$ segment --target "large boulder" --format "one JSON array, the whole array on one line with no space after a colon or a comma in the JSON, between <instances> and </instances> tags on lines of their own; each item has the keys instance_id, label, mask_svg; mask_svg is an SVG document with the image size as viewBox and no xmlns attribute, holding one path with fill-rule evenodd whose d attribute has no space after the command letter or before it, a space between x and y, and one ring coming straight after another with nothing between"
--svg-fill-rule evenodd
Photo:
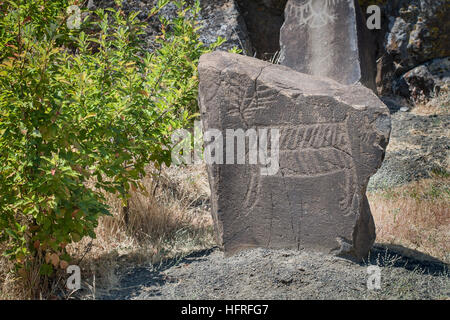
<instances>
[{"instance_id":1,"label":"large boulder","mask_svg":"<svg viewBox=\"0 0 450 320\"><path fill-rule=\"evenodd\" d=\"M218 163L206 162L211 190L212 213L215 224L217 239L228 255L244 248L260 247L273 248L310 248L359 259L367 254L375 238L375 227L365 192L370 177L377 171L383 160L390 133L390 118L388 109L372 91L360 85L346 86L329 79L302 74L284 66L272 64L249 57L221 52L201 56L199 67L199 101L206 142L205 160L215 159ZM228 130L237 133L240 128L244 137L245 150L237 150L238 157L234 159L235 146L230 147L228 152L219 148L235 140ZM254 132L259 132L259 148L255 145ZM239 154L246 157L244 162L238 162ZM222 164L221 159L227 159L226 164Z\"/></svg>"},{"instance_id":2,"label":"large boulder","mask_svg":"<svg viewBox=\"0 0 450 320\"><path fill-rule=\"evenodd\" d=\"M280 32L280 41L281 51L280 64L285 65L303 73L328 77L346 85L354 84L359 82L376 91L375 81L376 71L374 44L370 39L364 17L356 0L289 0L285 10L285 21Z\"/></svg>"}]
</instances>

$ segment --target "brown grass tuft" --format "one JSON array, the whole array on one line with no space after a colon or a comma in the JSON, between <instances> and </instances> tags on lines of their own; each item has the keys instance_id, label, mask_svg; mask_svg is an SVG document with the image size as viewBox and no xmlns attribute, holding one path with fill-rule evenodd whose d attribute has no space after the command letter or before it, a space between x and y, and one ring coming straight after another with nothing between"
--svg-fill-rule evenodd
<instances>
[{"instance_id":1,"label":"brown grass tuft","mask_svg":"<svg viewBox=\"0 0 450 320\"><path fill-rule=\"evenodd\" d=\"M13 268L13 264L4 256L0 256L0 300L21 299L27 299L27 293L25 292L23 283L15 273L9 271ZM0 246L0 252L4 252L4 246Z\"/></svg>"},{"instance_id":2,"label":"brown grass tuft","mask_svg":"<svg viewBox=\"0 0 450 320\"><path fill-rule=\"evenodd\" d=\"M156 175L150 175L141 181L145 189L133 191L127 207L123 208L120 200L114 196L108 196L108 203L111 207L112 217L102 217L96 230L97 238L93 240L85 238L80 243L74 244L69 247L70 252L81 267L85 286L89 288L93 298L116 288L120 279L116 276L116 269L139 263L157 263L165 259L184 255L195 250L205 249L214 245L212 226L209 210L209 188L203 166L191 166L187 168L166 168Z\"/></svg>"},{"instance_id":3,"label":"brown grass tuft","mask_svg":"<svg viewBox=\"0 0 450 320\"><path fill-rule=\"evenodd\" d=\"M182 256L193 251L209 248L215 244L213 237L212 226L209 210L209 189L204 166L190 166L186 168L166 168L156 175L150 175L141 181L145 189L132 191L128 206L128 210L124 210L118 197L109 195L107 199L111 209L112 217L102 217L96 230L97 239L84 238L79 242L66 247L73 258L72 263L80 266L82 274L82 287L90 292L91 298L95 298L117 287L119 280L116 272L118 268L123 268L138 263L156 263L164 259ZM34 287L28 281L9 272L12 266L8 260L2 257L0 261L0 299L22 299L39 298L48 299L57 296L70 299L71 295L64 287L64 273L60 272L54 278L52 283L41 283L39 290L45 294L38 296L26 288Z\"/></svg>"},{"instance_id":4,"label":"brown grass tuft","mask_svg":"<svg viewBox=\"0 0 450 320\"><path fill-rule=\"evenodd\" d=\"M196 250L209 248L215 244L213 237L212 224L209 209L209 188L204 166L191 166L187 168L166 168L159 175L147 177L141 181L146 190L136 190L132 192L128 208L128 216L126 220L120 199L110 195L108 199L113 216L100 218L96 239L83 238L79 243L70 245L68 249L74 258L71 264L79 265L82 271L82 286L89 292L82 297L95 299L118 287L120 279L118 270L141 263L156 263L168 258L179 257ZM377 228L377 242L399 245L416 250L450 263L450 178L446 175L442 174L432 179L416 182L400 187L368 194L370 203ZM3 257L0 260L0 299L25 299L33 297L33 293L26 289L28 283L9 271L12 264ZM46 285L46 295L41 297L48 300L56 295L67 299L72 296L64 287L64 274L60 273Z\"/></svg>"},{"instance_id":5,"label":"brown grass tuft","mask_svg":"<svg viewBox=\"0 0 450 320\"><path fill-rule=\"evenodd\" d=\"M399 245L422 252L450 264L450 177L437 177L416 182L400 187L368 194L369 200L377 229L377 242Z\"/></svg>"},{"instance_id":6,"label":"brown grass tuft","mask_svg":"<svg viewBox=\"0 0 450 320\"><path fill-rule=\"evenodd\" d=\"M448 114L449 110L450 102L450 92L445 92L425 103L417 103L411 111L412 114L423 116L435 115Z\"/></svg>"}]
</instances>

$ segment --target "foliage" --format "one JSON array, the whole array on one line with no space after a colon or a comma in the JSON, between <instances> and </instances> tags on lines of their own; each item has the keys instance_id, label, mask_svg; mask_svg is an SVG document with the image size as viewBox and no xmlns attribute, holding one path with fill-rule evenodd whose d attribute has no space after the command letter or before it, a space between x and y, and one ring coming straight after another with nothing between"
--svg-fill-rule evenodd
<instances>
[{"instance_id":1,"label":"foliage","mask_svg":"<svg viewBox=\"0 0 450 320\"><path fill-rule=\"evenodd\" d=\"M146 52L142 47L144 31L143 25L137 18L137 13L125 14L119 4L113 9L99 9L94 12L83 11L84 18L81 28L70 30L66 23L71 16L65 8L78 2L65 0L51 1L39 0L35 1L0 1L0 239L9 247L4 253L14 260L19 271L24 271L36 257L44 257L46 262L41 267L41 274L50 275L54 269L66 267L70 260L64 246L85 236L94 237L99 216L109 214L103 193L118 193L125 202L131 188L140 188L139 179L145 175L145 166L151 163L158 167L164 163L170 164L170 132L187 124L196 111L197 89L198 82L196 69L199 57L222 43L223 39L208 47L199 41L197 16L200 9L199 2L192 6L186 6L185 1L176 1L178 16L171 21L161 17L162 32L156 41L158 45L154 52ZM150 14L155 15L170 1L159 1Z\"/></svg>"}]
</instances>

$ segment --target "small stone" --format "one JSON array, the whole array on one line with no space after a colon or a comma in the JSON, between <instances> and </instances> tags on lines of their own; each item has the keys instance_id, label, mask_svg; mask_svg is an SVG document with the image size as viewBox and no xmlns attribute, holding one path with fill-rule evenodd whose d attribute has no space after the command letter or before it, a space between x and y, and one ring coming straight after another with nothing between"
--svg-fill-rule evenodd
<instances>
[{"instance_id":1,"label":"small stone","mask_svg":"<svg viewBox=\"0 0 450 320\"><path fill-rule=\"evenodd\" d=\"M404 106L400 108L400 111L403 112L408 112L409 110L409 108Z\"/></svg>"}]
</instances>

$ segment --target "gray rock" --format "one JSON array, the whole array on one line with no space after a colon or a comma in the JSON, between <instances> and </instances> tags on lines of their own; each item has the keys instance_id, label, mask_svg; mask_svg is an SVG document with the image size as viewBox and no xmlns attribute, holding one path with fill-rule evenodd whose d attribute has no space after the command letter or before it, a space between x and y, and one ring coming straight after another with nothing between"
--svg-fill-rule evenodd
<instances>
[{"instance_id":1,"label":"gray rock","mask_svg":"<svg viewBox=\"0 0 450 320\"><path fill-rule=\"evenodd\" d=\"M217 129L225 135L225 129L243 130L267 128L280 130L278 171L272 175L262 175L261 165L245 164L207 164L211 193L211 203L217 238L227 254L231 254L241 249L255 247L280 248L311 248L359 259L365 256L375 240L375 227L365 193L368 181L380 166L383 159L390 132L390 118L388 109L372 91L360 85L346 86L329 79L302 74L287 67L268 63L253 58L221 52L215 52L201 57L199 67L199 101L204 130ZM269 153L276 152L276 143L271 139ZM247 142L246 155L250 152Z\"/></svg>"},{"instance_id":2,"label":"gray rock","mask_svg":"<svg viewBox=\"0 0 450 320\"><path fill-rule=\"evenodd\" d=\"M208 45L216 41L218 37L226 38L225 43L218 48L225 51L236 47L242 50L244 54L253 55L252 47L245 23L234 0L201 0L200 3L201 10L198 18L200 28L199 32L201 41ZM155 37L161 34L161 24L159 20L161 16L171 20L177 17L177 6L172 2L168 3L156 16L149 18L150 11L157 4L157 0L122 0L123 10L127 13L134 11L139 12L138 17L141 21L146 21L145 34L143 38L143 44L147 50L152 51L155 49ZM95 8L99 7L104 8L111 7L115 7L114 1L110 0L97 0L93 2ZM187 1L186 4L192 4L194 1Z\"/></svg>"},{"instance_id":3,"label":"gray rock","mask_svg":"<svg viewBox=\"0 0 450 320\"><path fill-rule=\"evenodd\" d=\"M435 59L431 61L414 68L406 73L398 80L394 82L394 93L398 94L411 99L414 103L421 102L425 102L432 98L436 97L441 94L445 94L449 92L450 88L450 57L439 59Z\"/></svg>"},{"instance_id":4,"label":"gray rock","mask_svg":"<svg viewBox=\"0 0 450 320\"><path fill-rule=\"evenodd\" d=\"M450 7L447 0L397 0L388 2L382 7L383 17L382 22L383 30L377 34L380 50L378 62L377 86L381 95L391 94L393 90L393 80L397 80L410 70L431 60L450 56L450 21L448 17L450 13Z\"/></svg>"},{"instance_id":5,"label":"gray rock","mask_svg":"<svg viewBox=\"0 0 450 320\"><path fill-rule=\"evenodd\" d=\"M242 49L243 53L247 55L253 55L253 50L247 30L246 25L238 10L238 8L234 0L215 0L213 1L201 1L201 18L203 27L201 30L201 39L204 43L209 44L213 43L219 36L226 39L226 42L219 48L223 50L228 50L234 47Z\"/></svg>"},{"instance_id":6,"label":"gray rock","mask_svg":"<svg viewBox=\"0 0 450 320\"><path fill-rule=\"evenodd\" d=\"M409 110L409 108L407 107L401 107L400 110L402 112L408 112Z\"/></svg>"},{"instance_id":7,"label":"gray rock","mask_svg":"<svg viewBox=\"0 0 450 320\"><path fill-rule=\"evenodd\" d=\"M444 57L450 55L450 42L449 33L450 23L448 19L449 9L448 0L398 0L396 1L389 1L385 9L388 19L389 28L388 33L385 37L385 43L387 52L394 57L394 61L400 64L399 68L405 70L410 69L422 63L435 58Z\"/></svg>"},{"instance_id":8,"label":"gray rock","mask_svg":"<svg viewBox=\"0 0 450 320\"><path fill-rule=\"evenodd\" d=\"M346 85L354 84L359 82L376 91L375 80L376 71L374 53L365 22L357 1L351 0L289 0L285 10L285 21L280 32L281 57L280 64L285 65L303 73L328 77Z\"/></svg>"},{"instance_id":9,"label":"gray rock","mask_svg":"<svg viewBox=\"0 0 450 320\"><path fill-rule=\"evenodd\" d=\"M414 181L436 178L436 174L445 176L448 171L449 163L450 146L448 142L448 128L450 128L450 116L448 112L436 115L418 115L413 112L396 112L391 115L392 127L390 138L390 142L386 152L386 156L381 167L377 172L370 180L368 187L368 191L384 190L403 185ZM446 106L450 105L447 101Z\"/></svg>"}]
</instances>

